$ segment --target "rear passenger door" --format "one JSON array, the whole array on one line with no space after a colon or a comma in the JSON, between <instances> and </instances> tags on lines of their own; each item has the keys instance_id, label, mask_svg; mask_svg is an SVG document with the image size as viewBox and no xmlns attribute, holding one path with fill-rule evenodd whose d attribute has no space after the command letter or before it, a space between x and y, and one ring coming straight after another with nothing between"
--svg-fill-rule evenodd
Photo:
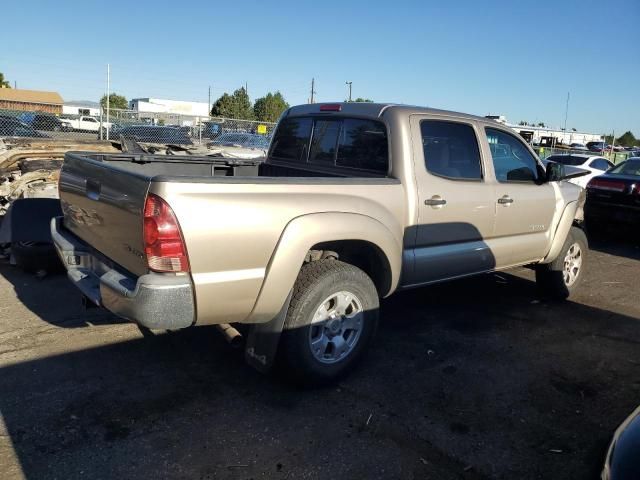
<instances>
[{"instance_id":1,"label":"rear passenger door","mask_svg":"<svg viewBox=\"0 0 640 480\"><path fill-rule=\"evenodd\" d=\"M485 127L486 137L496 179L496 189L494 201L496 206L496 220L494 234L496 240L508 245L510 252L509 264L514 265L538 260L545 255L549 245L550 232L549 231L556 208L556 195L552 184L541 181L544 171L535 156L518 136L498 128Z\"/></svg>"},{"instance_id":2,"label":"rear passenger door","mask_svg":"<svg viewBox=\"0 0 640 480\"><path fill-rule=\"evenodd\" d=\"M500 265L502 261L490 247L494 224L495 206L494 185L486 180L476 124L472 121L416 115L411 117L411 127L414 156L414 165L418 194L418 216L415 235L414 258L414 269L404 281L408 284L418 284L447 279L490 270Z\"/></svg>"}]
</instances>

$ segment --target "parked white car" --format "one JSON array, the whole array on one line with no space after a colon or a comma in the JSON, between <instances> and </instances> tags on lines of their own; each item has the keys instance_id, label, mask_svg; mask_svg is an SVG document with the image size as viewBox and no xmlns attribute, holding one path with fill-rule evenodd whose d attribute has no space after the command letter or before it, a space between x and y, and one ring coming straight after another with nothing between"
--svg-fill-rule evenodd
<instances>
[{"instance_id":1,"label":"parked white car","mask_svg":"<svg viewBox=\"0 0 640 480\"><path fill-rule=\"evenodd\" d=\"M567 173L571 173L572 171L585 170L590 174L570 179L570 182L585 188L587 184L592 178L602 174L614 165L611 161L601 156L590 155L586 154L558 154L546 157L545 162L550 161L563 164L567 167Z\"/></svg>"},{"instance_id":2,"label":"parked white car","mask_svg":"<svg viewBox=\"0 0 640 480\"><path fill-rule=\"evenodd\" d=\"M74 131L93 132L99 132L101 127L106 128L111 125L111 123L103 122L101 124L100 120L94 117L90 116L81 116L77 118L65 118L64 121L70 123Z\"/></svg>"},{"instance_id":3,"label":"parked white car","mask_svg":"<svg viewBox=\"0 0 640 480\"><path fill-rule=\"evenodd\" d=\"M578 143L571 143L569 147L571 150L578 151L588 151L588 149L584 144Z\"/></svg>"}]
</instances>

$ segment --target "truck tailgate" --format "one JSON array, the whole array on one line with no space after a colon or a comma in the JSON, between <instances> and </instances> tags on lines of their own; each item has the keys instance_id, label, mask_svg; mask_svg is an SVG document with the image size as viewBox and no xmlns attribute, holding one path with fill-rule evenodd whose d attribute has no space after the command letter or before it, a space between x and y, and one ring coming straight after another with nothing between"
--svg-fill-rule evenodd
<instances>
[{"instance_id":1,"label":"truck tailgate","mask_svg":"<svg viewBox=\"0 0 640 480\"><path fill-rule=\"evenodd\" d=\"M150 181L149 177L71 153L67 153L60 176L59 191L64 217L64 226L70 231L108 258L135 275L142 275L148 272L143 243L143 209Z\"/></svg>"}]
</instances>

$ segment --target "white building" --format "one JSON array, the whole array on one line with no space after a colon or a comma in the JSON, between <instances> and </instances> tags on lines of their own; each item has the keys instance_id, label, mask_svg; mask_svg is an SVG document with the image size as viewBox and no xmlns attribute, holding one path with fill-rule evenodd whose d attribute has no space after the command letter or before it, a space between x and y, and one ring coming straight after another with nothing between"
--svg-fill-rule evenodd
<instances>
[{"instance_id":1,"label":"white building","mask_svg":"<svg viewBox=\"0 0 640 480\"><path fill-rule=\"evenodd\" d=\"M208 117L209 113L208 103L204 102L181 101L155 98L136 98L129 102L130 108L140 113L162 113L195 117Z\"/></svg>"},{"instance_id":2,"label":"white building","mask_svg":"<svg viewBox=\"0 0 640 480\"><path fill-rule=\"evenodd\" d=\"M572 131L565 131L559 128L540 127L529 125L515 125L507 122L505 116L492 116L485 117L492 119L509 127L517 132L531 143L550 143L568 145L575 143L585 144L592 141L602 141L602 135L584 132Z\"/></svg>"},{"instance_id":3,"label":"white building","mask_svg":"<svg viewBox=\"0 0 640 480\"><path fill-rule=\"evenodd\" d=\"M62 113L66 115L77 115L96 116L100 116L100 105L98 102L86 101L70 101L68 102L64 102L62 109Z\"/></svg>"}]
</instances>

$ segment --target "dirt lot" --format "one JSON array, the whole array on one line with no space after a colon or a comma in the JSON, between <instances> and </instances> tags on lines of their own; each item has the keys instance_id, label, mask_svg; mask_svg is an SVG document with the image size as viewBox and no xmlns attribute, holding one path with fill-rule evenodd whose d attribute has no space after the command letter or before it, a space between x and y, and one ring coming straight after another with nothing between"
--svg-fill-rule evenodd
<instances>
[{"instance_id":1,"label":"dirt lot","mask_svg":"<svg viewBox=\"0 0 640 480\"><path fill-rule=\"evenodd\" d=\"M640 401L640 245L618 241L594 245L588 275L579 296L564 305L537 301L531 271L522 270L406 292L383 302L382 323L374 349L362 366L336 387L301 392L271 377L262 376L245 367L239 351L232 351L210 327L172 333L146 334L100 310L82 311L77 293L61 274L40 280L6 265L0 265L0 476L4 479L139 478L206 479L372 479L376 478L409 479L597 479L607 442L615 428Z\"/></svg>"}]
</instances>

